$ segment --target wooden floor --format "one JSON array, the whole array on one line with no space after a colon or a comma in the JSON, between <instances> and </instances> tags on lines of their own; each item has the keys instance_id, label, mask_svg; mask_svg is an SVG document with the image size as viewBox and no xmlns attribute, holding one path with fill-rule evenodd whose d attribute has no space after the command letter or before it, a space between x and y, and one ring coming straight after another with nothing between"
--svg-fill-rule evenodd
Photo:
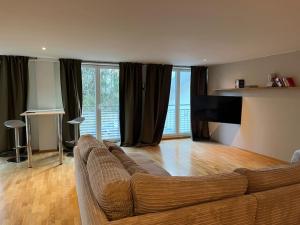
<instances>
[{"instance_id":1,"label":"wooden floor","mask_svg":"<svg viewBox=\"0 0 300 225\"><path fill-rule=\"evenodd\" d=\"M157 147L133 148L126 148L127 152L140 152L150 157L168 171L172 176L206 175L220 173L232 172L234 169L243 167L251 169L255 169L272 166L284 163L285 162L279 160L236 148L215 143L205 143L193 142L189 139L179 139L164 141Z\"/></svg>"},{"instance_id":2,"label":"wooden floor","mask_svg":"<svg viewBox=\"0 0 300 225\"><path fill-rule=\"evenodd\" d=\"M17 165L12 163L7 163L4 159L0 159L0 225L72 225L80 224L80 218L75 187L73 163L73 158L65 157L64 165L58 165L58 153L41 153L33 156L33 168L27 168L26 162ZM129 152L141 152L155 160L173 175L185 176L188 175L203 175L227 172L233 171L235 168L242 167L250 168L254 169L282 164L283 162L239 149L218 144L206 143L195 143L188 139L183 139L179 140L173 140L163 141L159 147L133 148L125 148Z\"/></svg>"}]
</instances>

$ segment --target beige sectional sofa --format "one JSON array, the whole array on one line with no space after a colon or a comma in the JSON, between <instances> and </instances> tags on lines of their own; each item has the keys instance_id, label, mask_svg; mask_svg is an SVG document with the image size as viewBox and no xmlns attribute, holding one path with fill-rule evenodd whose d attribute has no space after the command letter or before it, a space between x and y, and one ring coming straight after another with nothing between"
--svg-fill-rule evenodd
<instances>
[{"instance_id":1,"label":"beige sectional sofa","mask_svg":"<svg viewBox=\"0 0 300 225\"><path fill-rule=\"evenodd\" d=\"M145 225L180 225L185 224L216 225L296 225L300 224L300 165L296 164L269 169L254 171L243 169L239 169L232 173L209 176L189 177L179 177L173 176L150 160L137 153L127 155L121 148L112 143L98 141L89 135L81 136L78 145L74 148L76 185L80 210L82 225Z\"/></svg>"}]
</instances>

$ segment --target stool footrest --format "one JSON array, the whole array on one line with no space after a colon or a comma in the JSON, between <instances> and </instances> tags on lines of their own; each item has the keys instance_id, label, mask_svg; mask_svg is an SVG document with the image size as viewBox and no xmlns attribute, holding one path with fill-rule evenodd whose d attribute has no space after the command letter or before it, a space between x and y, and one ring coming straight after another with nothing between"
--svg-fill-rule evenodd
<instances>
[{"instance_id":1,"label":"stool footrest","mask_svg":"<svg viewBox=\"0 0 300 225\"><path fill-rule=\"evenodd\" d=\"M19 149L26 148L28 147L26 146L18 146ZM15 150L16 150L16 147L11 148Z\"/></svg>"},{"instance_id":2,"label":"stool footrest","mask_svg":"<svg viewBox=\"0 0 300 225\"><path fill-rule=\"evenodd\" d=\"M75 140L71 140L73 141L65 141L66 143L74 145L75 144Z\"/></svg>"}]
</instances>

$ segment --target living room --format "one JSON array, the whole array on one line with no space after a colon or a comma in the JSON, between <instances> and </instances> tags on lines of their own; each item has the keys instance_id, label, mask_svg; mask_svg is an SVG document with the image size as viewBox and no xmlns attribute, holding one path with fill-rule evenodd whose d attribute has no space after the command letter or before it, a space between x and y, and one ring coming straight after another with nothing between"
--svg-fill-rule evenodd
<instances>
[{"instance_id":1,"label":"living room","mask_svg":"<svg viewBox=\"0 0 300 225\"><path fill-rule=\"evenodd\" d=\"M0 104L4 107L0 114L0 225L51 224L80 224L85 225L108 224L171 224L249 225L254 224L295 225L300 224L300 124L300 84L299 1L194 1L158 1L144 2L133 0L124 2L110 1L31 1L4 1L1 6L0 65Z\"/></svg>"}]
</instances>

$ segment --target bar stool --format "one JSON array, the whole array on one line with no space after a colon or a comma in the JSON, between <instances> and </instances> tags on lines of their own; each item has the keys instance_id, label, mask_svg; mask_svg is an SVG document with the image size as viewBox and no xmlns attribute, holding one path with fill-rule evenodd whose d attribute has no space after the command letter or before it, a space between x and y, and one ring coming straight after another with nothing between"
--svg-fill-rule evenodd
<instances>
[{"instance_id":1,"label":"bar stool","mask_svg":"<svg viewBox=\"0 0 300 225\"><path fill-rule=\"evenodd\" d=\"M19 129L20 128L25 127L25 123L23 121L19 120L9 120L5 122L4 121L4 126L11 129L14 129L15 137L15 143L16 157L8 159L8 160L6 161L11 162L19 163L28 159L27 158L26 156L20 156L20 149L22 148L26 148L26 146L20 146Z\"/></svg>"},{"instance_id":2,"label":"bar stool","mask_svg":"<svg viewBox=\"0 0 300 225\"><path fill-rule=\"evenodd\" d=\"M80 126L80 124L86 119L83 117L78 117L74 119L67 122L69 124L74 126L74 140L70 141L68 141L66 142L73 145L71 146L76 146L77 143L79 138L79 131L78 133ZM71 152L67 153L67 156L71 156L72 158L73 154L73 149Z\"/></svg>"}]
</instances>

